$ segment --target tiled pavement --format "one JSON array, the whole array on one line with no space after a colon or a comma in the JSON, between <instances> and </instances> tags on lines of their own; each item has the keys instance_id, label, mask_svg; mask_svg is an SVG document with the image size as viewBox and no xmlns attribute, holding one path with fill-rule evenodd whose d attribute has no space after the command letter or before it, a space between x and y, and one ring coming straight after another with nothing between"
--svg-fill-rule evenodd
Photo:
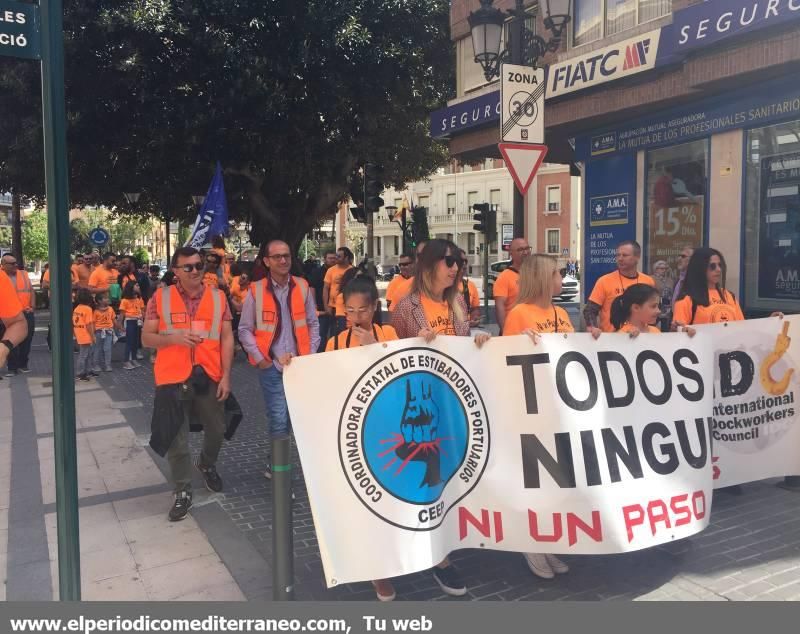
<instances>
[{"instance_id":1,"label":"tiled pavement","mask_svg":"<svg viewBox=\"0 0 800 634\"><path fill-rule=\"evenodd\" d=\"M208 498L191 512L195 518L175 527L164 519L170 500L164 476L164 463L145 448L153 389L150 367L125 373L116 362L114 374L104 374L88 393L79 397L79 421L88 420L82 399L90 396L108 419L97 418L98 430L79 434L79 470L88 497L82 498L83 568L89 587L99 598L130 599L145 597L153 600L183 597L268 599L270 595L271 506L269 481L262 476L268 450L261 396L254 373L240 357L234 368L233 388L246 416L234 439L223 447L219 470L225 481L225 494ZM715 494L710 528L696 537L666 546L623 555L567 557L573 572L548 582L532 577L520 555L491 551L465 550L451 557L464 575L470 590L464 600L800 600L800 496L775 487L775 480L745 485L743 495ZM299 477L294 508L296 595L297 599L340 600L370 600L375 597L367 583L325 589L308 500ZM7 384L0 384L0 569L4 573L8 498L4 467L10 448L6 401ZM446 599L429 574L419 573L396 580L399 599L434 600ZM48 551L52 554L53 518L51 499L52 463L40 446L39 455L44 522ZM49 355L43 346L34 351L34 374L11 381L27 381L32 392L45 386ZM187 548L187 556L179 562L165 556L158 546L138 547L147 538L160 540L164 550ZM178 591L197 570L210 581L203 588ZM103 591L102 579L109 571L126 571L114 578L133 580ZM50 400L33 398L37 422ZM111 423L114 411L124 413L125 425ZM96 527L117 526L110 533ZM119 498L102 504L103 496ZM125 491L148 493L130 497ZM144 460L155 461L160 471ZM192 438L197 451L199 437ZM89 453L80 449L87 442Z\"/></svg>"}]
</instances>

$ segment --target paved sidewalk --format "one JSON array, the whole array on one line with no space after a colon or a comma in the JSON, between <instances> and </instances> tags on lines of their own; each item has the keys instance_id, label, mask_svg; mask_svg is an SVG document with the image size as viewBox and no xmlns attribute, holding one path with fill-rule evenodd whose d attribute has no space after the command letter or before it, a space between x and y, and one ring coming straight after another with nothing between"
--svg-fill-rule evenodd
<instances>
[{"instance_id":1,"label":"paved sidewalk","mask_svg":"<svg viewBox=\"0 0 800 634\"><path fill-rule=\"evenodd\" d=\"M80 535L82 598L87 601L210 600L245 600L245 595L194 516L176 524L168 522L165 515L172 501L171 488L146 445L147 434L136 434L125 414L142 408L140 401L114 398L96 382L76 383L78 488L80 503ZM55 503L55 477L51 378L46 375L49 358L46 347L38 346L32 356L32 374L15 376L0 383L0 598L10 600L58 600L58 563ZM214 501L200 493L198 511L202 512L202 503Z\"/></svg>"},{"instance_id":2,"label":"paved sidewalk","mask_svg":"<svg viewBox=\"0 0 800 634\"><path fill-rule=\"evenodd\" d=\"M78 451L81 515L83 599L103 600L236 599L263 600L271 599L271 501L269 481L262 476L269 448L262 399L255 374L239 355L234 368L233 388L246 416L234 439L224 445L219 466L226 492L209 496L196 485L196 500L190 518L179 524L169 524L165 516L171 502L165 462L146 448L153 391L151 366L125 372L115 360L115 371L87 384L78 384ZM745 485L743 495L715 494L710 528L696 537L662 547L623 555L568 557L572 572L547 582L532 576L519 554L473 550L459 551L451 557L469 583L469 600L800 600L800 496L777 488L774 480ZM32 360L33 374L0 382L0 579L0 599L57 599L52 428L49 369L50 357L38 334ZM307 496L299 472L294 507L296 598L311 600L374 600L374 594L368 582L326 589ZM419 573L397 579L398 599L447 600L428 573ZM193 450L199 450L199 435L192 434Z\"/></svg>"}]
</instances>

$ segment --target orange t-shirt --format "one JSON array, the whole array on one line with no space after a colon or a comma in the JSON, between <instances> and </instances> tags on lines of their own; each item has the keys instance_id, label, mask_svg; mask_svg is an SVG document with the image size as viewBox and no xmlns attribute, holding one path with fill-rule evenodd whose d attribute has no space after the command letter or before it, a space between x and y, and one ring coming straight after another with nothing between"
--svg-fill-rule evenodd
<instances>
[{"instance_id":1,"label":"orange t-shirt","mask_svg":"<svg viewBox=\"0 0 800 634\"><path fill-rule=\"evenodd\" d=\"M122 299L119 306L120 314L126 319L141 319L144 314L144 301L140 298L135 298L133 299Z\"/></svg>"},{"instance_id":2,"label":"orange t-shirt","mask_svg":"<svg viewBox=\"0 0 800 634\"><path fill-rule=\"evenodd\" d=\"M88 281L88 287L96 288L102 291L107 291L111 285L117 283L119 274L117 270L114 269L108 270L103 266L99 266L90 274Z\"/></svg>"},{"instance_id":3,"label":"orange t-shirt","mask_svg":"<svg viewBox=\"0 0 800 634\"><path fill-rule=\"evenodd\" d=\"M78 344L84 345L92 343L92 335L89 326L94 324L94 319L92 307L82 304L76 307L73 312L73 332Z\"/></svg>"},{"instance_id":4,"label":"orange t-shirt","mask_svg":"<svg viewBox=\"0 0 800 634\"><path fill-rule=\"evenodd\" d=\"M599 318L600 322L599 327L604 332L611 332L615 331L610 319L612 303L618 296L622 295L627 288L638 283L645 284L656 287L655 281L648 275L639 272L635 278L624 277L618 270L599 277L589 298L590 301L600 306Z\"/></svg>"},{"instance_id":5,"label":"orange t-shirt","mask_svg":"<svg viewBox=\"0 0 800 634\"><path fill-rule=\"evenodd\" d=\"M621 327L618 332L625 333L630 333L634 327L632 324L626 322ZM661 334L661 330L655 326L651 325L648 325L646 333L651 334ZM639 332L645 332L644 330Z\"/></svg>"},{"instance_id":6,"label":"orange t-shirt","mask_svg":"<svg viewBox=\"0 0 800 634\"><path fill-rule=\"evenodd\" d=\"M687 324L705 324L745 320L742 310L733 294L726 290L724 302L718 290L709 290L709 306L697 306L693 322L692 318L692 299L687 296L676 302L674 308L673 321Z\"/></svg>"},{"instance_id":7,"label":"orange t-shirt","mask_svg":"<svg viewBox=\"0 0 800 634\"><path fill-rule=\"evenodd\" d=\"M342 278L347 271L354 267L348 264L346 267L336 265L328 269L325 275L324 284L330 285L329 300L329 306L335 308L337 316L345 316L343 298L341 302L337 301L341 293L341 282Z\"/></svg>"},{"instance_id":8,"label":"orange t-shirt","mask_svg":"<svg viewBox=\"0 0 800 634\"><path fill-rule=\"evenodd\" d=\"M501 298L504 298L506 311L510 309L516 301L519 293L519 278L520 276L518 272L509 267L502 272L498 277L493 286L493 295L496 301Z\"/></svg>"},{"instance_id":9,"label":"orange t-shirt","mask_svg":"<svg viewBox=\"0 0 800 634\"><path fill-rule=\"evenodd\" d=\"M469 309L479 308L480 304L479 294L475 285L471 280L467 280L467 286L468 290L469 300L467 303ZM463 295L463 287L462 290L462 297Z\"/></svg>"},{"instance_id":10,"label":"orange t-shirt","mask_svg":"<svg viewBox=\"0 0 800 634\"><path fill-rule=\"evenodd\" d=\"M72 266L70 270L71 272L71 284L76 285L80 283L77 271L75 266ZM49 285L50 279L50 269L48 268L43 274L41 280L42 283L47 282Z\"/></svg>"},{"instance_id":11,"label":"orange t-shirt","mask_svg":"<svg viewBox=\"0 0 800 634\"><path fill-rule=\"evenodd\" d=\"M241 304L243 304L245 300L250 287L248 283L248 288L242 289L239 283L240 279L240 276L237 276L232 279L230 286L230 291L232 299L236 301Z\"/></svg>"},{"instance_id":12,"label":"orange t-shirt","mask_svg":"<svg viewBox=\"0 0 800 634\"><path fill-rule=\"evenodd\" d=\"M79 265L73 264L71 268L73 273L73 277L76 279L77 283L80 288L87 288L89 285L89 281L92 271L87 265L83 264Z\"/></svg>"},{"instance_id":13,"label":"orange t-shirt","mask_svg":"<svg viewBox=\"0 0 800 634\"><path fill-rule=\"evenodd\" d=\"M393 312L399 302L408 295L410 294L414 280L414 276L406 278L399 274L394 276L387 287L385 298L389 304L388 311Z\"/></svg>"},{"instance_id":14,"label":"orange t-shirt","mask_svg":"<svg viewBox=\"0 0 800 634\"><path fill-rule=\"evenodd\" d=\"M399 338L395 330L392 326L386 325L381 326L376 324L372 327L377 342L396 340ZM349 328L338 334L338 349L355 348L361 345L358 337L354 336L350 336L349 346L347 341L350 330ZM335 350L335 340L331 336L326 345L326 352Z\"/></svg>"},{"instance_id":15,"label":"orange t-shirt","mask_svg":"<svg viewBox=\"0 0 800 634\"><path fill-rule=\"evenodd\" d=\"M213 288L219 288L219 278L216 273L206 272L204 275L203 282L205 286Z\"/></svg>"},{"instance_id":16,"label":"orange t-shirt","mask_svg":"<svg viewBox=\"0 0 800 634\"><path fill-rule=\"evenodd\" d=\"M93 313L95 329L99 330L114 329L114 322L116 315L115 311L109 305L105 310L95 309ZM122 301L128 301L127 299Z\"/></svg>"},{"instance_id":17,"label":"orange t-shirt","mask_svg":"<svg viewBox=\"0 0 800 634\"><path fill-rule=\"evenodd\" d=\"M421 293L420 298L424 314L429 326L436 334L447 335L456 335L453 321L454 316L447 301L437 302Z\"/></svg>"},{"instance_id":18,"label":"orange t-shirt","mask_svg":"<svg viewBox=\"0 0 800 634\"><path fill-rule=\"evenodd\" d=\"M22 306L15 289L7 275L3 272L0 276L0 318L8 319L14 317L22 312Z\"/></svg>"},{"instance_id":19,"label":"orange t-shirt","mask_svg":"<svg viewBox=\"0 0 800 634\"><path fill-rule=\"evenodd\" d=\"M567 312L563 308L552 305L545 309L533 304L518 304L511 309L507 317L503 331L503 336L517 335L529 328L539 333L570 333L575 331Z\"/></svg>"}]
</instances>

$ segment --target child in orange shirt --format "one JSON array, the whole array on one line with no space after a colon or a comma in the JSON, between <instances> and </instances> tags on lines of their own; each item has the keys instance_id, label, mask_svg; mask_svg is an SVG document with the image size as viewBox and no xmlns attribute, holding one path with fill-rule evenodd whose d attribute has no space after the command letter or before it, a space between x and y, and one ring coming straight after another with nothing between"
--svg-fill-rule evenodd
<instances>
[{"instance_id":1,"label":"child in orange shirt","mask_svg":"<svg viewBox=\"0 0 800 634\"><path fill-rule=\"evenodd\" d=\"M661 313L660 303L661 297L659 290L648 284L639 283L629 287L611 303L611 322L617 332L628 333L632 339L642 333L658 334L662 331L654 325ZM691 338L695 333L694 328L685 328Z\"/></svg>"},{"instance_id":2,"label":"child in orange shirt","mask_svg":"<svg viewBox=\"0 0 800 634\"><path fill-rule=\"evenodd\" d=\"M119 319L124 322L126 340L125 361L123 368L130 371L141 366L137 361L139 347L139 338L144 315L144 303L141 297L140 288L136 282L129 281L125 286L119 308L120 312Z\"/></svg>"},{"instance_id":3,"label":"child in orange shirt","mask_svg":"<svg viewBox=\"0 0 800 634\"><path fill-rule=\"evenodd\" d=\"M109 294L100 292L95 295L95 303L96 307L93 314L95 334L94 361L93 373L99 374L101 367L101 361L105 361L103 368L107 373L112 371L111 362L112 350L115 328L116 313L110 306Z\"/></svg>"},{"instance_id":4,"label":"child in orange shirt","mask_svg":"<svg viewBox=\"0 0 800 634\"><path fill-rule=\"evenodd\" d=\"M76 377L82 381L89 381L92 374L91 367L92 348L95 342L95 331L93 313L93 302L91 293L86 289L79 289L76 298L77 305L72 314L73 332L79 348L79 354L76 364Z\"/></svg>"}]
</instances>

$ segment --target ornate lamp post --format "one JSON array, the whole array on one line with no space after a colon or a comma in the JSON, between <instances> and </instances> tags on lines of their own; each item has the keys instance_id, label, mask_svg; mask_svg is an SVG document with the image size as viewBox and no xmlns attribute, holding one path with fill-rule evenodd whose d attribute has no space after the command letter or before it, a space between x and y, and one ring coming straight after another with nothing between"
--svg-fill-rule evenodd
<instances>
[{"instance_id":1,"label":"ornate lamp post","mask_svg":"<svg viewBox=\"0 0 800 634\"><path fill-rule=\"evenodd\" d=\"M386 206L385 209L387 213L388 220L396 224L400 227L402 236L402 243L401 254L407 252L408 240L408 235L407 210L405 204L401 209L401 218L399 221L394 217L398 208L395 206Z\"/></svg>"},{"instance_id":2,"label":"ornate lamp post","mask_svg":"<svg viewBox=\"0 0 800 634\"><path fill-rule=\"evenodd\" d=\"M516 0L515 9L507 11L510 16L507 47L501 51L502 34L506 18L502 11L493 6L493 0L480 0L482 6L476 11L471 13L468 19L471 31L475 60L483 69L486 80L490 81L499 76L501 65L505 63L536 67L539 59L549 52L556 52L560 47L565 30L571 19L572 0L545 0L539 4L545 6L544 26L550 33L550 38L546 40L526 27L526 20L531 16L525 12L523 0ZM514 237L524 237L524 198L515 187L513 203L513 215Z\"/></svg>"}]
</instances>

